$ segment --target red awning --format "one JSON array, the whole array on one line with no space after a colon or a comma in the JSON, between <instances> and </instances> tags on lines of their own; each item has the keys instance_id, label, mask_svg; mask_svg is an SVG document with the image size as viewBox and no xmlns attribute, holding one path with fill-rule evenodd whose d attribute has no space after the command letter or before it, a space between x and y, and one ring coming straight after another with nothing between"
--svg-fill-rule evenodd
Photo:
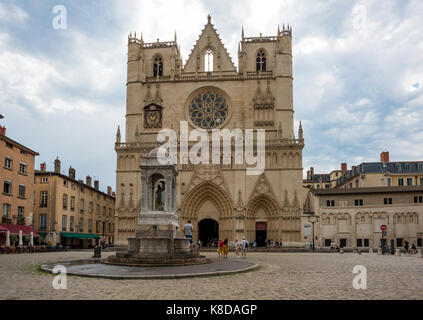
<instances>
[{"instance_id":1,"label":"red awning","mask_svg":"<svg viewBox=\"0 0 423 320\"><path fill-rule=\"evenodd\" d=\"M0 224L0 231L3 232L7 232L7 229L10 233L11 234L19 234L19 231L22 230L22 234L25 236L29 236L32 231L34 237L39 237L39 234L34 230L31 227L27 226L11 224Z\"/></svg>"}]
</instances>

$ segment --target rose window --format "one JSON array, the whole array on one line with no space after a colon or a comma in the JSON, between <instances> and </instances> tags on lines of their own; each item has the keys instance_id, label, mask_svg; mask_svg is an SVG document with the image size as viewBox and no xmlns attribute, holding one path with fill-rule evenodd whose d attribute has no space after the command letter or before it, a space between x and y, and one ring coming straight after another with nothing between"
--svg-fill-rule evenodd
<instances>
[{"instance_id":1,"label":"rose window","mask_svg":"<svg viewBox=\"0 0 423 320\"><path fill-rule=\"evenodd\" d=\"M220 127L226 119L228 115L228 108L227 103L223 96L216 92L211 90L206 91L196 95L191 102L189 108L189 115L194 125L206 129L211 129Z\"/></svg>"}]
</instances>

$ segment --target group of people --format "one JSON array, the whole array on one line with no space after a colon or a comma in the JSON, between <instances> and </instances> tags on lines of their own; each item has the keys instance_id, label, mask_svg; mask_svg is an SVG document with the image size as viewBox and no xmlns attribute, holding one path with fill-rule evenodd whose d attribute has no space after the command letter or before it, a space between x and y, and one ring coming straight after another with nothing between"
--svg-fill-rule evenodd
<instances>
[{"instance_id":1,"label":"group of people","mask_svg":"<svg viewBox=\"0 0 423 320\"><path fill-rule=\"evenodd\" d=\"M217 242L217 239L209 242L210 245L214 247L216 243L218 247L217 251L219 259L227 259L229 251L229 242L227 238ZM189 239L190 243L190 250L194 247L197 252L202 244L200 239L198 243L194 244L192 235L193 231L193 226L189 219L184 226L184 233L185 237ZM248 242L244 236L241 241L235 240L235 252L237 258L244 257L245 259L246 255L247 247L249 246Z\"/></svg>"},{"instance_id":2,"label":"group of people","mask_svg":"<svg viewBox=\"0 0 423 320\"><path fill-rule=\"evenodd\" d=\"M406 239L404 242L404 249L406 253L415 254L417 253L417 248L414 242L413 243L410 249L409 244L409 243Z\"/></svg>"}]
</instances>

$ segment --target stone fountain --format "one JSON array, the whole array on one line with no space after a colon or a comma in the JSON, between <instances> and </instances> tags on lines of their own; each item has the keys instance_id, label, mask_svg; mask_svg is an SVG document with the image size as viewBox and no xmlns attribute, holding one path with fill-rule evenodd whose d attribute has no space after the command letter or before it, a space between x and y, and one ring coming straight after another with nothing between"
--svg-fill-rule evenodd
<instances>
[{"instance_id":1,"label":"stone fountain","mask_svg":"<svg viewBox=\"0 0 423 320\"><path fill-rule=\"evenodd\" d=\"M191 251L189 239L178 237L178 231L179 225L176 210L176 178L178 174L176 167L167 157L158 155L158 147L149 153L142 156L141 172L141 178L142 192L141 201L142 205L137 224L135 238L128 238L128 252L118 252L115 256L111 256L102 262L109 264L141 266L158 266L179 265L198 264L211 262L207 259Z\"/></svg>"}]
</instances>

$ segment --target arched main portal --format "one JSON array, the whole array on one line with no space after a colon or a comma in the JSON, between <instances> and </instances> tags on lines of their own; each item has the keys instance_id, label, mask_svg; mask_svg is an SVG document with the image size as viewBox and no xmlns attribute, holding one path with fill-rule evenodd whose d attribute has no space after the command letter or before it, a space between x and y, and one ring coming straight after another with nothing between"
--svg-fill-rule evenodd
<instances>
[{"instance_id":1,"label":"arched main portal","mask_svg":"<svg viewBox=\"0 0 423 320\"><path fill-rule=\"evenodd\" d=\"M199 234L198 236L202 243L202 246L206 246L213 241L218 240L219 236L219 224L216 220L207 218L203 219L198 222L198 230Z\"/></svg>"},{"instance_id":2,"label":"arched main portal","mask_svg":"<svg viewBox=\"0 0 423 320\"><path fill-rule=\"evenodd\" d=\"M247 213L247 219L246 224L247 236L249 240L256 240L258 245L264 245L267 240L271 239L274 241L279 240L280 236L280 231L278 215L278 207L274 200L264 195L258 196L251 200L248 206Z\"/></svg>"},{"instance_id":3,"label":"arched main portal","mask_svg":"<svg viewBox=\"0 0 423 320\"><path fill-rule=\"evenodd\" d=\"M215 184L210 182L204 182L197 186L189 192L183 202L179 221L181 230L187 220L191 220L194 227L197 226L194 230L193 235L195 241L198 241L199 232L198 231L199 222L203 219L212 219L218 222L218 239L222 239L227 238L232 241L233 235L233 223L232 214L233 206L230 198L224 190Z\"/></svg>"}]
</instances>

